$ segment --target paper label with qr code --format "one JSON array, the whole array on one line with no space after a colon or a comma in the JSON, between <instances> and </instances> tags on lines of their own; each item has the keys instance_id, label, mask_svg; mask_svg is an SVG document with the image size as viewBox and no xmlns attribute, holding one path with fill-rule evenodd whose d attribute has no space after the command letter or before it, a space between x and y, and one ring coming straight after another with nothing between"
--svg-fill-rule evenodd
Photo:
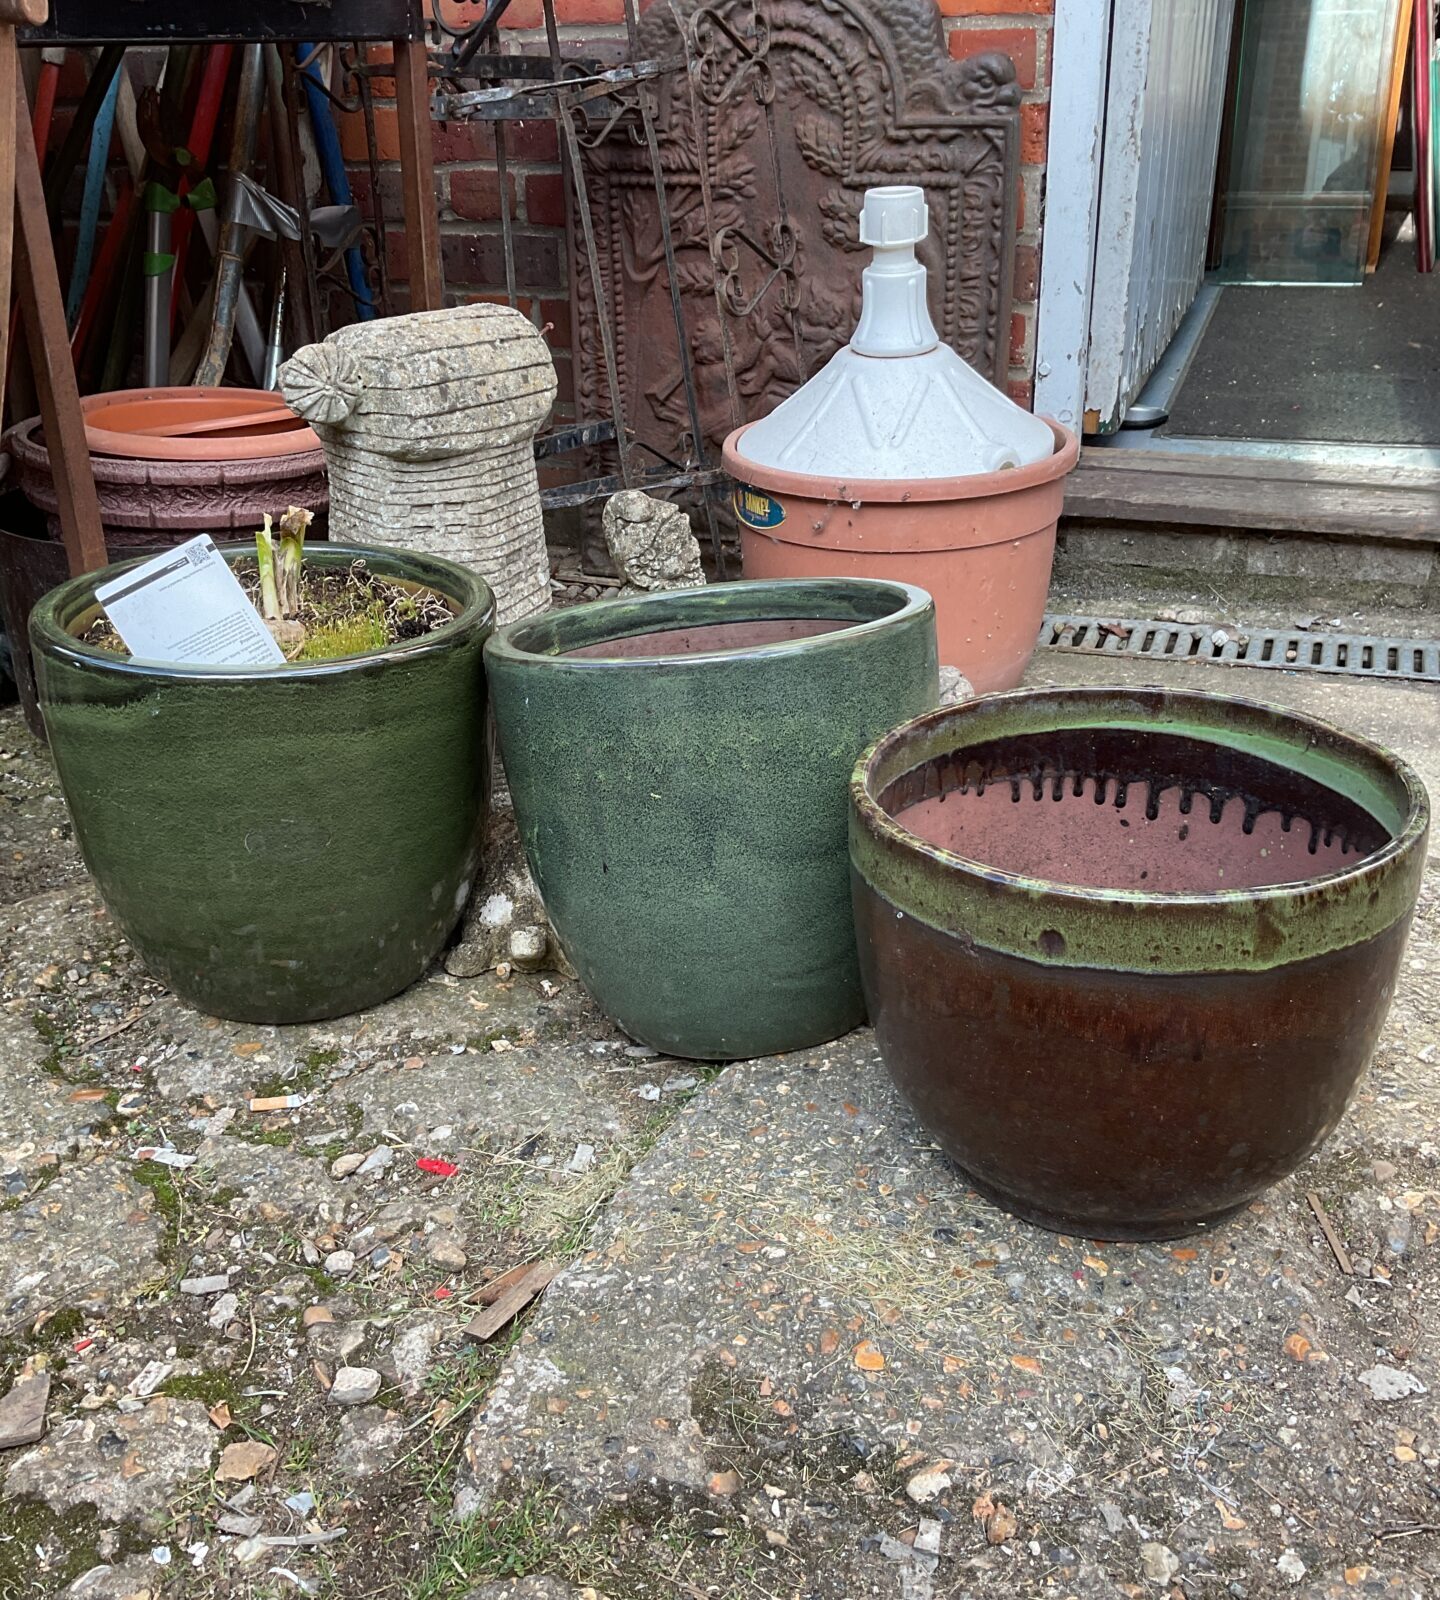
<instances>
[{"instance_id":1,"label":"paper label with qr code","mask_svg":"<svg viewBox=\"0 0 1440 1600\"><path fill-rule=\"evenodd\" d=\"M286 658L208 535L203 535L156 556L98 588L95 595L135 660L191 665L281 665Z\"/></svg>"}]
</instances>

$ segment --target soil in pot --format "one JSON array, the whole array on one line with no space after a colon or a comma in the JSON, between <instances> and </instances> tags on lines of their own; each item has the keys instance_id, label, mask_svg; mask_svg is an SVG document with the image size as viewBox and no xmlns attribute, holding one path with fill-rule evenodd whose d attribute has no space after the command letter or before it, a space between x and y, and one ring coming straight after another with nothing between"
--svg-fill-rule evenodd
<instances>
[{"instance_id":1,"label":"soil in pot","mask_svg":"<svg viewBox=\"0 0 1440 1600\"><path fill-rule=\"evenodd\" d=\"M305 662L355 656L425 636L455 620L454 604L434 590L373 572L362 557L343 567L319 567L309 561L302 570L298 621L304 633L286 651L287 660ZM79 636L88 644L124 657L130 653L102 610L84 626ZM258 563L239 559L231 568L254 606L263 614Z\"/></svg>"},{"instance_id":2,"label":"soil in pot","mask_svg":"<svg viewBox=\"0 0 1440 1600\"><path fill-rule=\"evenodd\" d=\"M337 1016L380 1003L419 979L455 925L478 868L489 794L488 704L481 651L493 624L494 598L476 574L447 561L410 552L322 545L306 549L305 561L342 583L359 560L379 579L443 597L452 615L442 627L365 654L263 667L183 668L130 659L77 638L96 618L95 589L121 568L69 581L40 601L30 618L41 703L79 846L116 923L152 973L190 1004L212 1015L278 1025ZM254 559L252 545L222 551L232 563Z\"/></svg>"},{"instance_id":3,"label":"soil in pot","mask_svg":"<svg viewBox=\"0 0 1440 1600\"><path fill-rule=\"evenodd\" d=\"M852 855L858 940L868 1002L886 1065L917 1113L977 1187L1024 1218L1092 1238L1165 1238L1215 1223L1294 1170L1333 1130L1358 1082L1385 1017L1423 869L1429 807L1418 778L1390 754L1317 721L1218 695L1096 689L1005 694L926 716L882 739L860 764L852 785Z\"/></svg>"}]
</instances>

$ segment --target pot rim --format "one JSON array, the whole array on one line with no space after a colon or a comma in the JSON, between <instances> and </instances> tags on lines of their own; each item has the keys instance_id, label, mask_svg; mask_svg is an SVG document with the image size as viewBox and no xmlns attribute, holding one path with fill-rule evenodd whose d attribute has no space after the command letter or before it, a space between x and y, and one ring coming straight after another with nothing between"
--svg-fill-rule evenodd
<instances>
[{"instance_id":1,"label":"pot rim","mask_svg":"<svg viewBox=\"0 0 1440 1600\"><path fill-rule=\"evenodd\" d=\"M576 672L652 671L658 666L748 663L820 653L843 647L898 622L912 620L934 609L929 591L895 580L828 577L726 582L607 601L601 607L577 605L514 622L492 634L486 645L487 659L515 664L541 661ZM856 621L826 633L760 645L666 656L573 656L568 651L637 635L727 622L816 617L814 607L800 608L805 595L830 597L835 602L887 593L901 603L879 617ZM551 648L528 648L523 637L528 631L550 633ZM685 614L702 609L698 620Z\"/></svg>"},{"instance_id":2,"label":"pot rim","mask_svg":"<svg viewBox=\"0 0 1440 1600\"><path fill-rule=\"evenodd\" d=\"M978 697L956 706L941 706L883 734L861 755L851 776L851 794L858 811L872 830L895 834L903 843L947 867L983 876L986 880L1086 902L1098 899L1142 906L1225 904L1267 898L1287 898L1298 889L1307 890L1352 879L1402 853L1426 834L1429 821L1429 795L1415 770L1396 753L1323 719L1250 698L1195 690L1131 689L1120 686L1088 685L1056 688L1022 688ZM1142 702L1162 699L1199 709L1223 706L1270 717L1281 716L1328 738L1355 747L1355 752L1400 782L1406 795L1405 820L1384 845L1341 868L1300 879L1255 888L1208 891L1125 890L1080 885L1008 872L930 843L904 826L881 806L873 782L876 771L922 731L946 728L974 713L988 714L997 704L1054 701L1060 706L1110 705L1119 696ZM1080 727L1096 719L1076 718L1054 724L1054 729ZM1124 726L1137 718L1106 718L1106 726ZM901 773L887 774L883 788ZM1183 731L1204 738L1193 727ZM1302 766L1294 769L1315 777Z\"/></svg>"},{"instance_id":3,"label":"pot rim","mask_svg":"<svg viewBox=\"0 0 1440 1600\"><path fill-rule=\"evenodd\" d=\"M92 453L132 460L192 463L265 459L309 454L322 448L314 430L274 391L253 388L205 387L163 385L108 391L81 398L87 442ZM276 422L290 417L297 425L280 434L225 436L219 433L172 437L159 437L101 426L90 418L122 406L164 401L202 414L230 402L248 401L251 409L273 412Z\"/></svg>"},{"instance_id":4,"label":"pot rim","mask_svg":"<svg viewBox=\"0 0 1440 1600\"><path fill-rule=\"evenodd\" d=\"M494 623L495 596L479 573L445 558L394 547L318 541L306 548L306 558L332 567L363 559L382 575L407 578L434 589L461 607L453 619L430 633L376 650L319 661L247 666L149 662L121 656L78 640L63 623L95 603L94 592L99 584L153 557L153 551L70 579L41 598L30 615L31 650L77 666L141 678L226 683L261 683L325 677L401 659L413 659L447 648L461 632ZM252 542L227 541L216 546L230 563L255 551Z\"/></svg>"},{"instance_id":5,"label":"pot rim","mask_svg":"<svg viewBox=\"0 0 1440 1600\"><path fill-rule=\"evenodd\" d=\"M745 423L728 434L721 453L724 469L734 481L799 497L827 501L917 503L997 497L1047 485L1067 475L1079 459L1079 436L1049 416L1043 416L1055 439L1055 449L1049 457L1022 467L981 474L923 479L847 479L796 472L749 461L740 451L740 440L754 423Z\"/></svg>"},{"instance_id":6,"label":"pot rim","mask_svg":"<svg viewBox=\"0 0 1440 1600\"><path fill-rule=\"evenodd\" d=\"M325 473L325 455L317 437L314 445L298 453L254 455L231 459L186 460L93 454L92 463L102 498L133 487L168 491L180 483L193 483L197 474L223 484L274 484L278 479L291 480ZM10 425L0 437L0 448L11 455L20 470L13 481L19 487L27 475L53 483L48 447L41 439L44 418L35 416ZM41 503L27 487L27 496L42 509L54 509Z\"/></svg>"},{"instance_id":7,"label":"pot rim","mask_svg":"<svg viewBox=\"0 0 1440 1600\"><path fill-rule=\"evenodd\" d=\"M1202 691L1096 685L1007 691L929 712L883 735L860 756L850 780L852 862L862 878L906 915L980 945L1048 965L1146 971L1262 970L1369 939L1410 914L1424 869L1430 802L1418 774L1394 752L1318 718L1251 699ZM1337 869L1277 884L1206 892L1123 889L1070 884L1003 871L925 841L885 811L877 797L890 782L937 754L964 746L944 735L957 724L990 721L992 734L1077 727L1098 719L1111 726L1160 727L1227 744L1226 715L1262 735L1268 746L1257 753L1333 789L1340 768L1360 771L1369 793L1360 803L1391 836L1381 847ZM1006 714L1028 704L1050 720L1017 728ZM1304 737L1287 740L1278 718ZM915 748L928 735L930 748Z\"/></svg>"}]
</instances>

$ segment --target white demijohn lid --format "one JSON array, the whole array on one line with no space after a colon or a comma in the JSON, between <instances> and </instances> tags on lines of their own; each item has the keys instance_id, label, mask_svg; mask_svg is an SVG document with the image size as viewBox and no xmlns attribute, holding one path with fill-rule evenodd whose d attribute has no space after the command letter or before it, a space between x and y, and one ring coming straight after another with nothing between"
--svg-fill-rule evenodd
<instances>
[{"instance_id":1,"label":"white demijohn lid","mask_svg":"<svg viewBox=\"0 0 1440 1600\"><path fill-rule=\"evenodd\" d=\"M1005 396L940 340L927 309L927 270L915 257L915 246L928 234L928 208L921 188L896 185L868 189L861 210L860 240L874 249L871 264L864 269L861 318L852 339L808 382L763 419L746 428L735 446L742 459L794 473L857 480L931 479L979 475L1038 462L1054 454L1055 442L1049 426Z\"/></svg>"}]
</instances>

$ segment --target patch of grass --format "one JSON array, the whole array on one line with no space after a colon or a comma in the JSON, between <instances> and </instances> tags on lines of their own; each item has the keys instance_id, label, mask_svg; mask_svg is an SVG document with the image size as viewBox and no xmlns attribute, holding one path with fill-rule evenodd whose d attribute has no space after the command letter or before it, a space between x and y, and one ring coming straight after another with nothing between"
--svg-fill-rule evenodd
<instances>
[{"instance_id":1,"label":"patch of grass","mask_svg":"<svg viewBox=\"0 0 1440 1600\"><path fill-rule=\"evenodd\" d=\"M290 1148L296 1139L296 1129L286 1127L265 1131L253 1127L232 1125L228 1131L229 1135L252 1145L280 1148Z\"/></svg>"},{"instance_id":2,"label":"patch of grass","mask_svg":"<svg viewBox=\"0 0 1440 1600\"><path fill-rule=\"evenodd\" d=\"M65 1076L63 1059L71 1047L68 1035L58 1020L49 1013L41 1010L32 1013L31 1021L37 1035L48 1048L40 1063L41 1069L55 1076Z\"/></svg>"},{"instance_id":3,"label":"patch of grass","mask_svg":"<svg viewBox=\"0 0 1440 1600\"><path fill-rule=\"evenodd\" d=\"M610 1148L588 1172L571 1179L547 1183L526 1208L524 1220L525 1230L544 1242L549 1253L568 1261L586 1249L597 1218L636 1166L650 1152L683 1106L697 1090L674 1096L664 1110L653 1113L629 1142Z\"/></svg>"},{"instance_id":4,"label":"patch of grass","mask_svg":"<svg viewBox=\"0 0 1440 1600\"><path fill-rule=\"evenodd\" d=\"M558 1491L548 1486L531 1486L502 1500L488 1516L446 1524L441 1542L409 1594L409 1600L462 1600L478 1582L543 1574L630 1600L674 1600L680 1570L699 1579L700 1592L761 1597L792 1594L804 1568L797 1552L767 1550L748 1524L703 1507L634 1498L622 1506L606 1506L588 1520L577 1520L563 1505ZM783 1586L775 1586L785 1566Z\"/></svg>"},{"instance_id":5,"label":"patch of grass","mask_svg":"<svg viewBox=\"0 0 1440 1600\"><path fill-rule=\"evenodd\" d=\"M234 1408L240 1404L240 1396L233 1376L227 1372L211 1369L195 1373L170 1377L157 1392L172 1398L198 1400L211 1408L223 1402Z\"/></svg>"},{"instance_id":6,"label":"patch of grass","mask_svg":"<svg viewBox=\"0 0 1440 1600\"><path fill-rule=\"evenodd\" d=\"M172 1170L162 1164L142 1160L134 1165L131 1175L136 1182L151 1191L156 1211L164 1222L169 1233L177 1239L183 1210L183 1202Z\"/></svg>"},{"instance_id":7,"label":"patch of grass","mask_svg":"<svg viewBox=\"0 0 1440 1600\"><path fill-rule=\"evenodd\" d=\"M524 1494L492 1517L474 1519L456 1525L443 1540L412 1591L411 1600L457 1600L479 1582L546 1572L558 1560L566 1545L565 1525L552 1491L537 1489Z\"/></svg>"},{"instance_id":8,"label":"patch of grass","mask_svg":"<svg viewBox=\"0 0 1440 1600\"><path fill-rule=\"evenodd\" d=\"M98 1544L103 1525L91 1506L82 1506L57 1514L39 1501L7 1502L0 1534L0 1600L38 1600L55 1595L99 1562ZM127 1539L122 1531L119 1560L145 1546L139 1537Z\"/></svg>"},{"instance_id":9,"label":"patch of grass","mask_svg":"<svg viewBox=\"0 0 1440 1600\"><path fill-rule=\"evenodd\" d=\"M314 1048L301 1055L297 1069L289 1076L275 1075L258 1085L255 1092L258 1096L275 1096L305 1092L314 1087L328 1070L340 1061L342 1053L337 1047Z\"/></svg>"},{"instance_id":10,"label":"patch of grass","mask_svg":"<svg viewBox=\"0 0 1440 1600\"><path fill-rule=\"evenodd\" d=\"M337 1292L338 1283L320 1266L298 1264L297 1270L311 1282L315 1289L318 1297L323 1298ZM298 1319L303 1316L303 1311L296 1313Z\"/></svg>"}]
</instances>

